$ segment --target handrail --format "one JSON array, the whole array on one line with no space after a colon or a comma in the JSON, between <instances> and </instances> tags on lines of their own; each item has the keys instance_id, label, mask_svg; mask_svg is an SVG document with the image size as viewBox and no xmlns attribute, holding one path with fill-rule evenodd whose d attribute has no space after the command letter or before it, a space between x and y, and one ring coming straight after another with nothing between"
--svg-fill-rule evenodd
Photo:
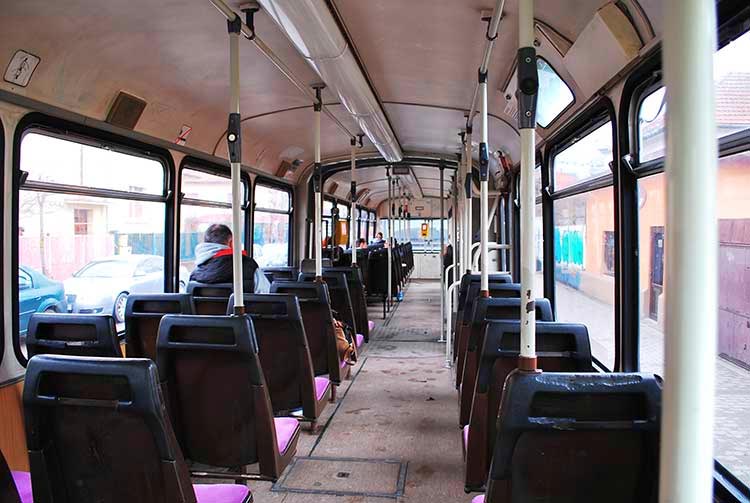
<instances>
[{"instance_id":1,"label":"handrail","mask_svg":"<svg viewBox=\"0 0 750 503\"><path fill-rule=\"evenodd\" d=\"M294 86L314 103L318 102L314 91L306 84L294 75L291 69L287 66L281 60L260 37L243 22L240 21L241 25L241 33L257 47L268 59ZM240 19L238 14L222 0L209 0L211 4L225 16L227 20L231 21L235 19ZM343 131L351 138L357 139L354 135L327 107L323 106L322 111Z\"/></svg>"},{"instance_id":2,"label":"handrail","mask_svg":"<svg viewBox=\"0 0 750 503\"><path fill-rule=\"evenodd\" d=\"M444 364L445 368L452 368L452 356L451 323L446 323L445 335L446 343L446 359ZM452 284L449 287L447 291L446 306L446 311L451 314L452 308L452 292L456 286L460 285L461 281L457 280Z\"/></svg>"}]
</instances>

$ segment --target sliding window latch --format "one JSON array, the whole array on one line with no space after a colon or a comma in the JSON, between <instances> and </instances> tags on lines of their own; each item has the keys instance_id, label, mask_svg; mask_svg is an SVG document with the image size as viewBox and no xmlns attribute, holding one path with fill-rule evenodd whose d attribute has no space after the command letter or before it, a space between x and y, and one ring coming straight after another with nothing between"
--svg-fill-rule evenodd
<instances>
[{"instance_id":1,"label":"sliding window latch","mask_svg":"<svg viewBox=\"0 0 750 503\"><path fill-rule=\"evenodd\" d=\"M630 175L635 176L635 171L634 164L636 164L634 159L632 155L626 154L621 157L621 165L627 170Z\"/></svg>"}]
</instances>

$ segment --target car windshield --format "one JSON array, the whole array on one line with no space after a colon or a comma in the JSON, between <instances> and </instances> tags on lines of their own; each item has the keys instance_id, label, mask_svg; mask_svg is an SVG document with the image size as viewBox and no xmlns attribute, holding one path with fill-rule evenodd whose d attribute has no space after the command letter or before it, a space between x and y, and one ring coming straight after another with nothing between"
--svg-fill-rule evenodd
<instances>
[{"instance_id":1,"label":"car windshield","mask_svg":"<svg viewBox=\"0 0 750 503\"><path fill-rule=\"evenodd\" d=\"M97 277L101 278L114 277L122 277L132 275L132 266L128 261L114 260L108 260L106 261L102 261L92 262L75 274L75 277L86 278L92 278Z\"/></svg>"}]
</instances>

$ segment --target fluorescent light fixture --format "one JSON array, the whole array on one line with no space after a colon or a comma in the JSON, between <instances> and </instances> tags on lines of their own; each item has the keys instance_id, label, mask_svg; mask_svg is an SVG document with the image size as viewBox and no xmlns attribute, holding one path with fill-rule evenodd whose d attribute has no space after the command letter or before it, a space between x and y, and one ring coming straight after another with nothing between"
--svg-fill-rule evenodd
<instances>
[{"instance_id":1,"label":"fluorescent light fixture","mask_svg":"<svg viewBox=\"0 0 750 503\"><path fill-rule=\"evenodd\" d=\"M337 94L343 105L358 123L360 128L388 162L400 162L403 157L400 147L380 105L373 93L357 63L352 52L324 0L259 0L263 8L280 27L289 39L331 90Z\"/></svg>"}]
</instances>

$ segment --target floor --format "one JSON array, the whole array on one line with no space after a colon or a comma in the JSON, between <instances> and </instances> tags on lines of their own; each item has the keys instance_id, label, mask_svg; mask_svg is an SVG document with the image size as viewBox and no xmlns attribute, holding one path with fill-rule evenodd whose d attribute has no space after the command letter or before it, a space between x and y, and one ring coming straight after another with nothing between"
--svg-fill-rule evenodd
<instances>
[{"instance_id":1,"label":"floor","mask_svg":"<svg viewBox=\"0 0 750 503\"><path fill-rule=\"evenodd\" d=\"M336 475L321 475L318 480L306 480L309 485L323 491L331 487L339 493L378 493L375 481L389 487L391 493L399 473L395 462L400 462L404 495L390 498L363 494L325 495L281 492L269 483L251 483L256 502L322 502L363 503L393 501L428 503L438 501L469 502L471 497L463 493L463 468L456 398L450 370L444 368L445 345L437 342L440 329L440 309L439 282L414 280L407 285L404 301L395 305L387 320L382 320L382 306L372 305L369 318L377 323L369 343L353 370L352 379L341 387L337 403L327 407L316 434L311 434L304 426L297 452L297 457L354 458L349 462L325 461ZM356 483L358 459L378 461L365 467L368 486ZM318 477L317 473L300 474L295 471L295 481L287 479L287 483ZM348 475L352 471L352 484L336 476Z\"/></svg>"}]
</instances>

